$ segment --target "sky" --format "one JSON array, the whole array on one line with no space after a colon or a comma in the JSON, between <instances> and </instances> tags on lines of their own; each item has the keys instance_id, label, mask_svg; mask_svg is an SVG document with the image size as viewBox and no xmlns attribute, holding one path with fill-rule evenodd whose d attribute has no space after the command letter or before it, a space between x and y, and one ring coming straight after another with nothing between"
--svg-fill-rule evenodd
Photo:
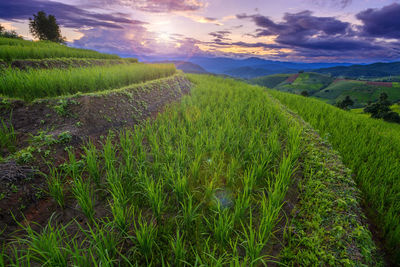
<instances>
[{"instance_id":1,"label":"sky","mask_svg":"<svg viewBox=\"0 0 400 267\"><path fill-rule=\"evenodd\" d=\"M128 56L147 57L176 57L189 58L195 56L244 58L249 57L258 57L271 60L305 62L362 62L391 61L400 60L400 0L71 0L57 1L35 0L0 0L0 24L11 30L15 30L26 39L33 39L29 33L28 20L35 13L42 10L49 14L55 15L61 27L62 35L66 37L70 46L92 49L104 52Z\"/></svg>"}]
</instances>

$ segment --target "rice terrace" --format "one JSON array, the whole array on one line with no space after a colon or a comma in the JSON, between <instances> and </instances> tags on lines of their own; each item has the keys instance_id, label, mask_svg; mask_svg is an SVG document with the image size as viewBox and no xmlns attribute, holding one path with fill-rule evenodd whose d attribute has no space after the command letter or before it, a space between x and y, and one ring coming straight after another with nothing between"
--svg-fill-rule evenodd
<instances>
[{"instance_id":1,"label":"rice terrace","mask_svg":"<svg viewBox=\"0 0 400 267\"><path fill-rule=\"evenodd\" d=\"M0 2L0 266L400 266L400 49L400 4L395 1L292 1L210 1L206 0L82 1L15 0Z\"/></svg>"}]
</instances>

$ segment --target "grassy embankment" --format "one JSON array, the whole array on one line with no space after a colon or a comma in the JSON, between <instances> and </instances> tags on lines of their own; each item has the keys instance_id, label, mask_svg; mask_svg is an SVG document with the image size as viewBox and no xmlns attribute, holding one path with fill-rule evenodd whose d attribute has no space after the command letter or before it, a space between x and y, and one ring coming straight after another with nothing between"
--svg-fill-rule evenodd
<instances>
[{"instance_id":1,"label":"grassy embankment","mask_svg":"<svg viewBox=\"0 0 400 267\"><path fill-rule=\"evenodd\" d=\"M301 116L331 142L333 146L341 153L344 163L356 173L355 179L363 194L364 205L370 218L379 228L387 248L393 255L392 259L394 263L400 261L400 190L400 126L377 120L372 120L366 117L342 110L317 100L271 90L271 94Z\"/></svg>"},{"instance_id":2,"label":"grassy embankment","mask_svg":"<svg viewBox=\"0 0 400 267\"><path fill-rule=\"evenodd\" d=\"M20 98L29 101L40 98L74 94L80 92L91 92L112 89L132 84L169 76L175 73L176 70L173 64L145 64L137 63L135 64L122 64L118 65L80 68L60 69L33 69L25 71L9 68L4 70L0 78L0 94L7 97Z\"/></svg>"}]
</instances>

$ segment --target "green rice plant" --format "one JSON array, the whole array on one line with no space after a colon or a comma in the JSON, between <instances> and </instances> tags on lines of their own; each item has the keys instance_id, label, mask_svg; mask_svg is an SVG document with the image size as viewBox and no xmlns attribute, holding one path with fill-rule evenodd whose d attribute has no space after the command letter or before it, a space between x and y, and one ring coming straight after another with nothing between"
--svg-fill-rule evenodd
<instances>
[{"instance_id":1,"label":"green rice plant","mask_svg":"<svg viewBox=\"0 0 400 267\"><path fill-rule=\"evenodd\" d=\"M89 221L90 223L94 222L94 217L95 213L94 208L94 194L90 184L82 179L82 177L78 177L73 180L73 185L71 189L72 191L74 196L78 202L79 206L80 206L82 211L85 215Z\"/></svg>"},{"instance_id":2,"label":"green rice plant","mask_svg":"<svg viewBox=\"0 0 400 267\"><path fill-rule=\"evenodd\" d=\"M233 219L235 223L235 224L242 221L245 217L246 214L250 207L251 202L251 198L250 194L246 193L246 191L242 192L241 191L235 201L233 215Z\"/></svg>"},{"instance_id":3,"label":"green rice plant","mask_svg":"<svg viewBox=\"0 0 400 267\"><path fill-rule=\"evenodd\" d=\"M56 203L62 208L64 208L65 204L65 196L64 192L62 175L60 171L56 168L55 167L51 167L48 175L46 175L46 179L48 186L48 192L50 196L52 196Z\"/></svg>"},{"instance_id":4,"label":"green rice plant","mask_svg":"<svg viewBox=\"0 0 400 267\"><path fill-rule=\"evenodd\" d=\"M184 235L179 232L177 229L175 238L173 238L171 237L170 245L171 245L174 256L174 266L183 266L185 265L186 253L187 253L185 247Z\"/></svg>"},{"instance_id":5,"label":"green rice plant","mask_svg":"<svg viewBox=\"0 0 400 267\"><path fill-rule=\"evenodd\" d=\"M29 254L29 259L33 261L37 262L43 266L68 266L68 244L66 243L68 235L66 229L68 225L64 226L60 225L53 226L51 222L53 215L52 215L49 220L47 224L41 231L41 233L34 231L29 223L25 226L20 225L26 232L26 238L18 238L16 245L22 245L28 248L24 253Z\"/></svg>"},{"instance_id":6,"label":"green rice plant","mask_svg":"<svg viewBox=\"0 0 400 267\"><path fill-rule=\"evenodd\" d=\"M124 163L123 167L124 169L124 176L131 176L131 178L134 171L135 164L134 159L134 151L135 147L132 135L134 134L132 132L128 130L123 130L125 131L121 131L120 136L119 134L120 145L122 152L122 159Z\"/></svg>"},{"instance_id":7,"label":"green rice plant","mask_svg":"<svg viewBox=\"0 0 400 267\"><path fill-rule=\"evenodd\" d=\"M76 158L75 151L72 149L68 149L68 157L69 161L64 166L68 173L71 177L72 179L76 179L81 177L82 162L77 160Z\"/></svg>"},{"instance_id":8,"label":"green rice plant","mask_svg":"<svg viewBox=\"0 0 400 267\"><path fill-rule=\"evenodd\" d=\"M110 131L103 146L103 156L105 165L105 169L106 171L110 170L114 170L114 165L116 161L116 150L112 142L112 141L114 137L114 133Z\"/></svg>"},{"instance_id":9,"label":"green rice plant","mask_svg":"<svg viewBox=\"0 0 400 267\"><path fill-rule=\"evenodd\" d=\"M100 185L100 178L101 168L99 164L98 163L99 161L98 152L95 146L92 142L89 142L84 148L85 153L83 157L85 161L85 165L87 170L89 174L90 179L98 186Z\"/></svg>"},{"instance_id":10,"label":"green rice plant","mask_svg":"<svg viewBox=\"0 0 400 267\"><path fill-rule=\"evenodd\" d=\"M218 243L221 247L225 247L229 242L230 241L230 237L232 233L234 225L234 218L230 212L228 208L221 208L220 204L219 203L215 212L216 213L214 217L211 221L205 218L206 222L207 222L208 226L213 233L214 237Z\"/></svg>"},{"instance_id":11,"label":"green rice plant","mask_svg":"<svg viewBox=\"0 0 400 267\"><path fill-rule=\"evenodd\" d=\"M155 182L151 177L147 177L144 184L143 184L146 197L156 219L159 220L161 219L161 215L162 213L165 209L165 199L166 197L163 191L164 186L162 181Z\"/></svg>"},{"instance_id":12,"label":"green rice plant","mask_svg":"<svg viewBox=\"0 0 400 267\"><path fill-rule=\"evenodd\" d=\"M92 266L114 266L117 262L116 257L119 253L118 249L119 243L115 235L108 225L103 221L101 226L95 223L93 226L88 225L88 230L84 230L81 225L78 224L82 232L84 232L87 238L86 243L87 241L90 248L89 252L91 260L92 262Z\"/></svg>"},{"instance_id":13,"label":"green rice plant","mask_svg":"<svg viewBox=\"0 0 400 267\"><path fill-rule=\"evenodd\" d=\"M141 213L139 213L138 220L134 223L135 235L135 242L137 246L137 249L140 255L144 256L147 262L149 262L154 252L154 247L158 246L157 245L156 241L157 235L157 228L153 222L148 222L143 218Z\"/></svg>"},{"instance_id":14,"label":"green rice plant","mask_svg":"<svg viewBox=\"0 0 400 267\"><path fill-rule=\"evenodd\" d=\"M0 148L2 149L6 149L10 152L14 152L16 149L17 142L16 137L16 133L15 133L13 125L11 123L11 119L9 125L7 125L3 119L1 119L0 136Z\"/></svg>"},{"instance_id":15,"label":"green rice plant","mask_svg":"<svg viewBox=\"0 0 400 267\"><path fill-rule=\"evenodd\" d=\"M171 186L172 190L174 193L178 202L182 202L188 191L188 180L186 176L178 170L179 171L174 171L172 167L168 172L168 181Z\"/></svg>"},{"instance_id":16,"label":"green rice plant","mask_svg":"<svg viewBox=\"0 0 400 267\"><path fill-rule=\"evenodd\" d=\"M199 215L199 209L201 205L201 203L196 206L193 205L193 195L192 195L188 193L186 197L184 198L182 202L180 202L182 214L181 216L182 220L182 225L185 229L189 229L194 226L195 221L198 219Z\"/></svg>"},{"instance_id":17,"label":"green rice plant","mask_svg":"<svg viewBox=\"0 0 400 267\"><path fill-rule=\"evenodd\" d=\"M256 265L259 261L263 262L263 256L261 256L261 252L263 249L265 245L265 240L263 234L263 232L260 232L255 229L253 225L253 217L251 212L250 212L248 225L242 224L242 236L243 234L241 246L245 249L246 255L249 259L250 263L251 266Z\"/></svg>"}]
</instances>

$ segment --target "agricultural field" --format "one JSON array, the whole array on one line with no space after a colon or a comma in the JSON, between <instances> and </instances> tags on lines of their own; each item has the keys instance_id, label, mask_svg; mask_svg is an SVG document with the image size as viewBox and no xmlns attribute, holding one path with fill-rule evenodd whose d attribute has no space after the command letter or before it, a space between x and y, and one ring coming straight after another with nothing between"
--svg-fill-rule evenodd
<instances>
[{"instance_id":1,"label":"agricultural field","mask_svg":"<svg viewBox=\"0 0 400 267\"><path fill-rule=\"evenodd\" d=\"M99 139L90 139L81 145L70 147L66 144L65 157L45 166L36 179L44 179L46 183L45 197L41 204L47 208L38 213L27 213L17 226L18 232L9 236L1 236L5 242L1 262L12 265L85 266L145 265L194 266L256 266L279 262L286 265L381 265L382 261L370 233L358 202L359 194L351 177L351 173L340 161L340 157L303 121L288 110L262 88L229 79L207 76L190 75L192 85L191 94L183 97L180 103L172 104L154 119L145 121L134 127L111 132ZM66 136L59 136L55 142L62 143ZM49 136L41 135L37 140L49 140Z\"/></svg>"},{"instance_id":2,"label":"agricultural field","mask_svg":"<svg viewBox=\"0 0 400 267\"><path fill-rule=\"evenodd\" d=\"M92 50L82 49L73 48L51 42L47 42L43 41L36 42L17 39L4 38L0 37L0 59L4 61L10 61L18 59L34 59L57 58L87 58L110 59L117 59L120 57L116 55L105 54L97 52Z\"/></svg>"},{"instance_id":3,"label":"agricultural field","mask_svg":"<svg viewBox=\"0 0 400 267\"><path fill-rule=\"evenodd\" d=\"M110 66L98 66L82 68L56 69L31 69L26 71L17 69L9 68L1 72L0 81L0 94L12 98L20 98L29 101L39 98L50 97L74 94L80 92L91 92L111 89L129 85L133 83L138 83L146 81L169 76L174 74L176 71L174 64L147 64L135 63L133 64L121 64Z\"/></svg>"},{"instance_id":4,"label":"agricultural field","mask_svg":"<svg viewBox=\"0 0 400 267\"><path fill-rule=\"evenodd\" d=\"M279 84L274 88L281 91L296 93L300 93L305 90L311 94L319 91L327 86L332 82L332 78L328 76L315 73L300 73L295 79L294 81L289 80L285 82Z\"/></svg>"},{"instance_id":5,"label":"agricultural field","mask_svg":"<svg viewBox=\"0 0 400 267\"><path fill-rule=\"evenodd\" d=\"M250 83L255 84L263 86L270 88L274 88L275 87L279 84L287 80L292 74L276 74L272 75L264 76L261 77L252 79Z\"/></svg>"},{"instance_id":6,"label":"agricultural field","mask_svg":"<svg viewBox=\"0 0 400 267\"><path fill-rule=\"evenodd\" d=\"M342 100L345 96L349 96L353 99L355 103L355 107L361 107L366 105L370 101L374 102L378 100L381 93L387 93L390 101L396 101L400 100L400 86L398 86L398 83L386 83L382 85L377 82L376 83L364 81L338 80L319 92L313 95L318 98L329 99L328 103L335 104L338 100Z\"/></svg>"},{"instance_id":7,"label":"agricultural field","mask_svg":"<svg viewBox=\"0 0 400 267\"><path fill-rule=\"evenodd\" d=\"M203 75L186 75L176 70L173 64L139 64L136 59L90 58L60 58L56 55L43 58L5 61L0 71L0 230L0 266L259 266L270 265L305 266L383 266L394 258L398 230L388 226L398 222L398 207L392 202L396 197L395 164L389 174L380 169L373 171L392 182L391 192L383 198L383 193L390 181L366 192L368 187L379 183L362 177L366 170L359 171L348 159L340 147L335 147L341 155L332 148L323 132L318 133L308 123L308 116L299 117L279 94L258 86L223 77ZM281 84L290 82L304 89L314 81L325 85L321 75L302 73L297 75L275 75L266 79L260 78L257 83ZM372 212L377 212L383 220L373 224L380 227L387 248L377 247L369 227ZM372 204L365 217L363 208L370 200ZM380 163L379 167L389 170L390 165ZM34 46L40 47L48 45L34 42Z\"/></svg>"},{"instance_id":8,"label":"agricultural field","mask_svg":"<svg viewBox=\"0 0 400 267\"><path fill-rule=\"evenodd\" d=\"M354 171L356 181L363 194L363 205L371 221L378 229L376 236L382 240L392 259L392 263L398 263L400 259L399 249L400 243L400 208L399 204L400 186L400 160L400 125L389 123L379 120L372 120L366 116L361 116L351 112L347 112L317 100L275 91L269 92L289 108L301 116L308 122L339 151L343 158L343 162Z\"/></svg>"},{"instance_id":9,"label":"agricultural field","mask_svg":"<svg viewBox=\"0 0 400 267\"><path fill-rule=\"evenodd\" d=\"M355 102L354 107L358 108L366 106L369 101L374 102L379 99L380 94L384 92L388 94L389 100L394 102L400 100L400 84L397 82L380 81L380 79L372 79L368 81L341 79L332 78L332 77L324 74L312 73L302 73L298 74L293 74L289 76L286 74L271 75L257 78L250 80L250 83L256 84L281 91L299 94L304 91L308 92L310 96L317 98L329 104L334 104L348 96ZM284 81L283 77L289 77Z\"/></svg>"}]
</instances>

